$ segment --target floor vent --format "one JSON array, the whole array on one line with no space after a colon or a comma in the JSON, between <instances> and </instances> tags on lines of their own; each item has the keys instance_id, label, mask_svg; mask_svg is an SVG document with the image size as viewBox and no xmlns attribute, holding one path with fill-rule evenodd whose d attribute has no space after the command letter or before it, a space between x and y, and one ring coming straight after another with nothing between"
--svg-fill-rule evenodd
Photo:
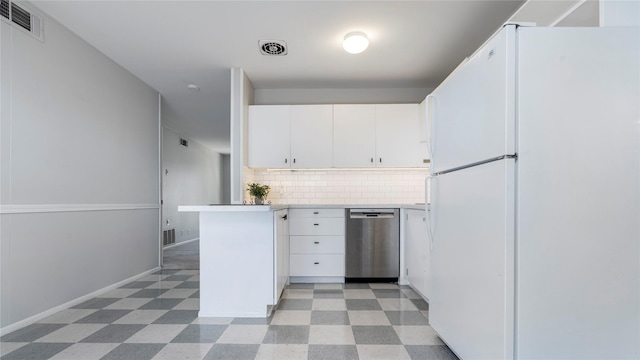
<instances>
[{"instance_id":1,"label":"floor vent","mask_svg":"<svg viewBox=\"0 0 640 360\"><path fill-rule=\"evenodd\" d=\"M174 229L164 230L163 233L163 246L166 246L171 245L175 243L175 227Z\"/></svg>"},{"instance_id":2,"label":"floor vent","mask_svg":"<svg viewBox=\"0 0 640 360\"><path fill-rule=\"evenodd\" d=\"M11 25L17 25L16 28L27 33L33 37L41 41L44 41L44 31L43 27L44 23L42 16L35 13L25 5L21 4L19 5L9 0L0 0L0 15L4 21Z\"/></svg>"}]
</instances>

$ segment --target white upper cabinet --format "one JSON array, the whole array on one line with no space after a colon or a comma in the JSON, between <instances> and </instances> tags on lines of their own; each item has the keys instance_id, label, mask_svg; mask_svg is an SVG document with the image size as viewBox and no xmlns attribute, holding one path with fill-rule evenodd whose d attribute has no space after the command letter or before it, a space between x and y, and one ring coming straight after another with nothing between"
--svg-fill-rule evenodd
<instances>
[{"instance_id":1,"label":"white upper cabinet","mask_svg":"<svg viewBox=\"0 0 640 360\"><path fill-rule=\"evenodd\" d=\"M375 166L375 155L376 145L375 143L376 105L334 105L334 140L333 144L334 154L334 167L371 167Z\"/></svg>"},{"instance_id":2,"label":"white upper cabinet","mask_svg":"<svg viewBox=\"0 0 640 360\"><path fill-rule=\"evenodd\" d=\"M386 104L375 106L375 129L376 165L384 167L412 167L419 166L421 163L419 148L419 135L420 131L419 116L419 104Z\"/></svg>"},{"instance_id":3,"label":"white upper cabinet","mask_svg":"<svg viewBox=\"0 0 640 360\"><path fill-rule=\"evenodd\" d=\"M327 168L333 166L333 105L292 105L290 113L291 125L291 168Z\"/></svg>"},{"instance_id":4,"label":"white upper cabinet","mask_svg":"<svg viewBox=\"0 0 640 360\"><path fill-rule=\"evenodd\" d=\"M290 118L291 106L287 105L257 105L249 107L248 134L248 166L256 168L290 168Z\"/></svg>"}]
</instances>

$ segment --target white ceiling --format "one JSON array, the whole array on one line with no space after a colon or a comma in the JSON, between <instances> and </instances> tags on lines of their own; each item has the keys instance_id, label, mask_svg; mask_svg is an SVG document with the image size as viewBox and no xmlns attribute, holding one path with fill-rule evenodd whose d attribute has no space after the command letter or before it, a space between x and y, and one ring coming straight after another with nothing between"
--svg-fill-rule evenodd
<instances>
[{"instance_id":1,"label":"white ceiling","mask_svg":"<svg viewBox=\"0 0 640 360\"><path fill-rule=\"evenodd\" d=\"M159 1L153 0L131 1L33 1L41 10L64 25L161 93L163 97L163 124L222 153L229 153L230 67L243 68L256 89L347 89L370 88L433 88L517 10L524 0L509 0L347 1ZM342 36L351 31L365 31L371 42L368 50L358 55L347 54L341 47ZM286 40L289 50L289 55L268 57L259 54L258 43L260 39ZM198 92L188 91L187 86L192 82L202 89Z\"/></svg>"}]
</instances>

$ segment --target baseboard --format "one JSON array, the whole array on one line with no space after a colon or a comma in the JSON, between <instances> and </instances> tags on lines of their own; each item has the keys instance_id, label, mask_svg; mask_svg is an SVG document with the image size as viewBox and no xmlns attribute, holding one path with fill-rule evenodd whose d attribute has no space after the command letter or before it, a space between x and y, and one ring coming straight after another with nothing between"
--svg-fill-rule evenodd
<instances>
[{"instance_id":1,"label":"baseboard","mask_svg":"<svg viewBox=\"0 0 640 360\"><path fill-rule=\"evenodd\" d=\"M291 276L290 279L290 283L344 283L346 278L342 277L297 277Z\"/></svg>"},{"instance_id":2,"label":"baseboard","mask_svg":"<svg viewBox=\"0 0 640 360\"><path fill-rule=\"evenodd\" d=\"M50 309L14 323L6 326L0 329L0 336L2 336L25 327L50 316L60 311L65 310L97 296L117 288L130 282L153 273L161 269L160 267L157 267L134 276L85 295L72 300Z\"/></svg>"},{"instance_id":3,"label":"baseboard","mask_svg":"<svg viewBox=\"0 0 640 360\"><path fill-rule=\"evenodd\" d=\"M199 239L199 238L200 237L184 241L170 245L166 246L163 247L162 250L166 250L171 248L189 243L200 240Z\"/></svg>"}]
</instances>

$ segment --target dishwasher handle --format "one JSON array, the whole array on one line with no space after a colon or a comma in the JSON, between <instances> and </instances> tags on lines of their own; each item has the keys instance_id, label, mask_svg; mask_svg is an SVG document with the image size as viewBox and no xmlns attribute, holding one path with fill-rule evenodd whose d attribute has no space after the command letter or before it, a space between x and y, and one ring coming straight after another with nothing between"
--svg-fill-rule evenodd
<instances>
[{"instance_id":1,"label":"dishwasher handle","mask_svg":"<svg viewBox=\"0 0 640 360\"><path fill-rule=\"evenodd\" d=\"M391 219L395 218L395 213L394 209L383 209L379 210L375 209L371 210L355 209L351 209L349 213L349 219L365 219L369 218L378 219Z\"/></svg>"}]
</instances>

